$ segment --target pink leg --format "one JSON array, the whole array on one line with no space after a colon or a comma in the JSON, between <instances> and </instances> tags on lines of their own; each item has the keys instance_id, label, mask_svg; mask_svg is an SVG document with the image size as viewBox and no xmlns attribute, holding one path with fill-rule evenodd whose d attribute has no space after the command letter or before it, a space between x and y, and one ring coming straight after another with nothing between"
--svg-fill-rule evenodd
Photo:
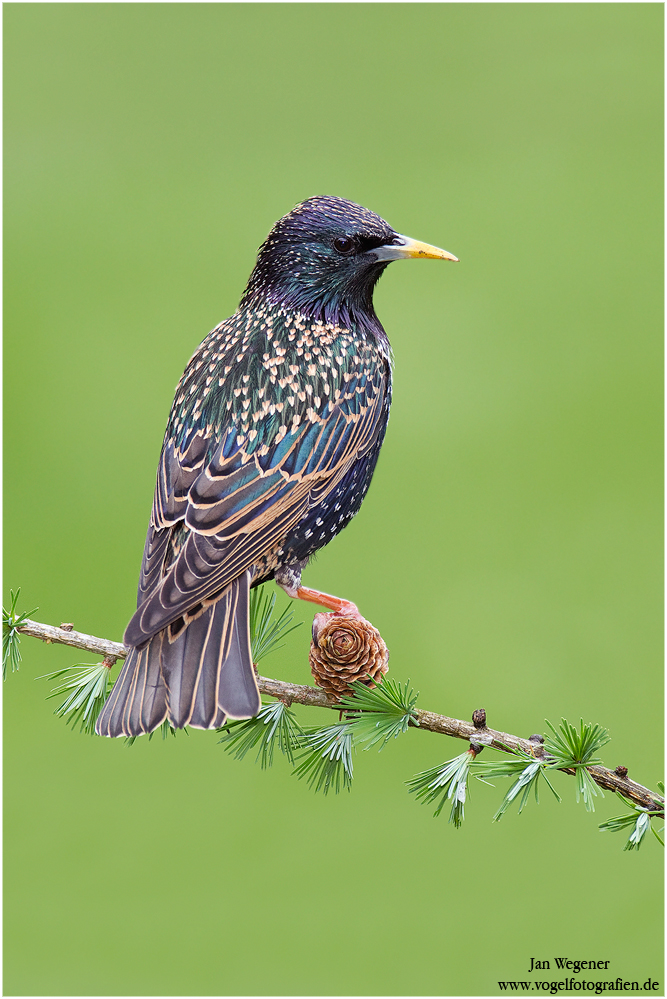
<instances>
[{"instance_id":1,"label":"pink leg","mask_svg":"<svg viewBox=\"0 0 667 999\"><path fill-rule=\"evenodd\" d=\"M350 601L301 585L301 571L302 565L298 565L291 567L283 567L276 572L275 581L289 597L316 603L338 614L363 620L355 604Z\"/></svg>"},{"instance_id":2,"label":"pink leg","mask_svg":"<svg viewBox=\"0 0 667 999\"><path fill-rule=\"evenodd\" d=\"M295 600L308 600L323 607L327 607L336 614L341 614L345 617L352 617L361 618L361 615L351 600L344 600L340 597L335 597L328 593L322 593L318 590L311 590L309 586L301 586L301 573L284 570L276 574L276 582L287 595Z\"/></svg>"},{"instance_id":3,"label":"pink leg","mask_svg":"<svg viewBox=\"0 0 667 999\"><path fill-rule=\"evenodd\" d=\"M295 594L297 598L318 604L344 616L361 619L362 617L355 604L347 600L303 586L299 586L296 590Z\"/></svg>"}]
</instances>

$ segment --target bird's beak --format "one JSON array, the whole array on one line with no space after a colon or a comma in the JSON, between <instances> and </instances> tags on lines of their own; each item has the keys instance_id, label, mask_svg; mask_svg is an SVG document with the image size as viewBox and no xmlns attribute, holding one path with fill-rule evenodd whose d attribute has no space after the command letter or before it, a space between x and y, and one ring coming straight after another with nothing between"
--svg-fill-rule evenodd
<instances>
[{"instance_id":1,"label":"bird's beak","mask_svg":"<svg viewBox=\"0 0 667 999\"><path fill-rule=\"evenodd\" d=\"M394 243L376 248L371 251L379 260L388 261L405 258L423 258L440 259L458 262L458 258L447 251L431 245L415 240L403 235L399 235Z\"/></svg>"}]
</instances>

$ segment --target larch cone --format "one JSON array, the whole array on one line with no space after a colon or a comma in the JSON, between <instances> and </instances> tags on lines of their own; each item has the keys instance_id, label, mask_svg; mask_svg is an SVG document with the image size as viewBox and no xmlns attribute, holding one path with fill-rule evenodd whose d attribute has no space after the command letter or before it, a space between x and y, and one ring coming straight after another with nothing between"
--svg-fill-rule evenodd
<instances>
[{"instance_id":1,"label":"larch cone","mask_svg":"<svg viewBox=\"0 0 667 999\"><path fill-rule=\"evenodd\" d=\"M317 613L313 621L313 637L309 656L312 675L318 685L328 694L336 698L353 693L349 683L359 681L373 688L388 669L388 649L378 630L368 621L362 618L344 616L337 613Z\"/></svg>"}]
</instances>

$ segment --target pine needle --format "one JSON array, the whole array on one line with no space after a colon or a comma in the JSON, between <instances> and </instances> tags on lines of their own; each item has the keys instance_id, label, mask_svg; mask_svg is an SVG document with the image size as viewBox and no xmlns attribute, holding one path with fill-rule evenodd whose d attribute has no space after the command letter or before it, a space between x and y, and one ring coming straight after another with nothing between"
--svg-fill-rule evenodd
<instances>
[{"instance_id":1,"label":"pine needle","mask_svg":"<svg viewBox=\"0 0 667 999\"><path fill-rule=\"evenodd\" d=\"M258 745L256 762L260 762L262 769L272 766L275 746L277 745L281 752L293 764L295 760L295 754L301 746L305 734L296 721L294 713L280 700L263 706L255 717L245 720L231 721L218 731L223 735L219 742L227 752L234 752L234 759L241 759L252 749Z\"/></svg>"},{"instance_id":2,"label":"pine needle","mask_svg":"<svg viewBox=\"0 0 667 999\"><path fill-rule=\"evenodd\" d=\"M410 793L415 793L418 800L425 804L439 801L433 816L439 816L447 800L453 799L449 820L456 828L460 828L464 819L464 807L467 795L467 787L470 766L476 756L472 749L439 766L416 775L407 782Z\"/></svg>"},{"instance_id":3,"label":"pine needle","mask_svg":"<svg viewBox=\"0 0 667 999\"><path fill-rule=\"evenodd\" d=\"M293 608L287 605L276 620L272 620L276 599L276 592L269 593L265 586L258 586L250 590L250 636L253 661L257 663L267 655L283 647L286 635L300 626L302 622L291 625L294 614Z\"/></svg>"},{"instance_id":4,"label":"pine needle","mask_svg":"<svg viewBox=\"0 0 667 999\"><path fill-rule=\"evenodd\" d=\"M104 663L97 664L79 664L36 678L53 680L63 678L64 682L55 687L47 699L67 694L64 701L55 709L54 714L60 717L66 717L66 723L75 727L79 724L79 731L93 736L96 720L111 689L110 668Z\"/></svg>"},{"instance_id":5,"label":"pine needle","mask_svg":"<svg viewBox=\"0 0 667 999\"><path fill-rule=\"evenodd\" d=\"M546 719L552 734L545 738L544 748L550 759L550 769L575 769L576 791L576 801L582 800L587 811L594 811L593 798L598 795L604 797L602 790L592 779L585 767L603 762L594 754L610 741L608 730L596 724L585 724L581 718L579 731L565 719L561 719L561 723L558 730Z\"/></svg>"},{"instance_id":6,"label":"pine needle","mask_svg":"<svg viewBox=\"0 0 667 999\"><path fill-rule=\"evenodd\" d=\"M409 686L409 680L402 689L400 683L392 679L385 679L375 688L370 688L360 680L350 684L355 695L341 698L341 707L348 709L347 720L353 727L354 744L368 743L364 747L365 751L380 743L378 752L391 740L408 731L411 722L416 724L416 715L414 709L418 696Z\"/></svg>"},{"instance_id":7,"label":"pine needle","mask_svg":"<svg viewBox=\"0 0 667 999\"><path fill-rule=\"evenodd\" d=\"M352 728L346 721L332 726L307 732L303 741L306 751L302 756L302 761L293 772L299 779L306 777L311 788L326 794L332 789L338 794L342 788L350 790L353 777L352 748Z\"/></svg>"},{"instance_id":8,"label":"pine needle","mask_svg":"<svg viewBox=\"0 0 667 999\"><path fill-rule=\"evenodd\" d=\"M549 779L546 772L550 765L548 761L543 758L538 759L520 749L511 752L514 758L500 761L476 762L474 766L474 774L477 779L488 784L492 778L505 777L516 777L515 781L506 793L499 808L493 817L493 821L499 821L516 798L522 792L518 811L518 815L523 811L532 791L539 805L538 783L542 776L559 803L561 799Z\"/></svg>"},{"instance_id":9,"label":"pine needle","mask_svg":"<svg viewBox=\"0 0 667 999\"><path fill-rule=\"evenodd\" d=\"M20 586L15 593L10 588L10 607L8 611L3 607L3 656L2 660L3 680L6 679L7 664L11 664L12 672L18 671L22 660L20 649L20 634L18 630L19 626L39 608L34 608L30 611L21 614L17 613L16 608L21 591Z\"/></svg>"}]
</instances>

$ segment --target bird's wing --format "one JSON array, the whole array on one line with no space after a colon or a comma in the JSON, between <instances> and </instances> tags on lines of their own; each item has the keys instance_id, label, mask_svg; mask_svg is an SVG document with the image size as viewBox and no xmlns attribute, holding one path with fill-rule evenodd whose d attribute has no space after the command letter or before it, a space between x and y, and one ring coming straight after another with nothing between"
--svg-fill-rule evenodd
<instances>
[{"instance_id":1,"label":"bird's wing","mask_svg":"<svg viewBox=\"0 0 667 999\"><path fill-rule=\"evenodd\" d=\"M312 406L312 393L292 391L291 428L284 411L276 419L269 412L245 431L236 424L223 429L212 442L204 427L193 430L178 443L168 429L159 465L151 525L146 543L139 590L140 604L125 634L126 644L137 646L179 618L190 619L216 599L231 581L279 545L310 509L335 487L354 462L372 450L386 418L388 365L382 362L360 369L351 354L334 373L341 387L317 412ZM167 569L169 541L181 520L185 527L182 546Z\"/></svg>"},{"instance_id":2,"label":"bird's wing","mask_svg":"<svg viewBox=\"0 0 667 999\"><path fill-rule=\"evenodd\" d=\"M165 560L174 556L174 533L172 529L184 516L187 505L187 496L190 487L202 470L206 458L207 443L202 433L193 433L183 449L174 448L173 442L165 438L159 466L152 513L146 539L138 587L137 608L141 605L159 584L164 572Z\"/></svg>"}]
</instances>

